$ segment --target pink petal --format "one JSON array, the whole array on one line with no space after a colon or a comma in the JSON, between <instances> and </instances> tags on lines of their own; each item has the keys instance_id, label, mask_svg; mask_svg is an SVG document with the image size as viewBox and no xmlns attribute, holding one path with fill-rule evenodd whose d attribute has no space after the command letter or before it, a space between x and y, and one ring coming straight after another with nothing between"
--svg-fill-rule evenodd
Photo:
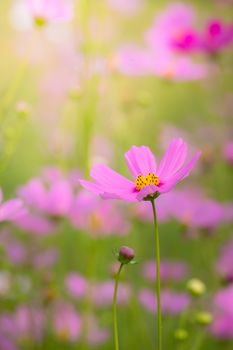
<instances>
[{"instance_id":1,"label":"pink petal","mask_svg":"<svg viewBox=\"0 0 233 350\"><path fill-rule=\"evenodd\" d=\"M95 182L103 188L104 192L117 192L118 190L123 191L132 191L135 187L134 183L117 173L107 166L105 165L97 165L92 168L91 175L91 176L95 181Z\"/></svg>"},{"instance_id":2,"label":"pink petal","mask_svg":"<svg viewBox=\"0 0 233 350\"><path fill-rule=\"evenodd\" d=\"M10 200L4 203L0 208L0 221L7 220L14 220L20 213L22 208L22 204L23 204L21 200L16 199L14 200Z\"/></svg>"},{"instance_id":3,"label":"pink petal","mask_svg":"<svg viewBox=\"0 0 233 350\"><path fill-rule=\"evenodd\" d=\"M169 178L174 174L181 168L184 163L187 153L187 146L185 142L180 138L176 139L173 139L168 148L160 164L157 174L160 179L164 181L168 178Z\"/></svg>"},{"instance_id":4,"label":"pink petal","mask_svg":"<svg viewBox=\"0 0 233 350\"><path fill-rule=\"evenodd\" d=\"M191 161L186 164L183 168L174 175L166 182L160 186L159 187L159 191L160 193L164 193L170 191L176 184L189 175L190 172L193 168L200 157L201 153L202 152L197 152L191 160Z\"/></svg>"},{"instance_id":5,"label":"pink petal","mask_svg":"<svg viewBox=\"0 0 233 350\"><path fill-rule=\"evenodd\" d=\"M154 156L151 151L148 147L144 146L139 147L133 146L127 153L126 151L125 157L128 167L131 173L134 178L137 178L138 175L143 175L145 176L149 174L147 173L156 173L156 161Z\"/></svg>"}]
</instances>

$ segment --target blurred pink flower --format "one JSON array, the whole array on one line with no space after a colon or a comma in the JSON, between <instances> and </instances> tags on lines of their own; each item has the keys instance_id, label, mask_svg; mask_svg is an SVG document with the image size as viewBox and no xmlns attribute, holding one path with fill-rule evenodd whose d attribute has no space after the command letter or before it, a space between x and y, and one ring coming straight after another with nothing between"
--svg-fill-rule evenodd
<instances>
[{"instance_id":1,"label":"blurred pink flower","mask_svg":"<svg viewBox=\"0 0 233 350\"><path fill-rule=\"evenodd\" d=\"M161 307L164 314L169 314L174 315L182 313L189 305L190 301L188 295L184 293L176 293L169 290L162 290L161 295ZM155 293L151 290L145 288L144 287L139 294L139 300L143 307L147 310L152 313L155 313L157 308L156 301L156 297Z\"/></svg>"},{"instance_id":2,"label":"blurred pink flower","mask_svg":"<svg viewBox=\"0 0 233 350\"><path fill-rule=\"evenodd\" d=\"M39 309L29 307L25 305L20 305L16 310L14 315L15 327L15 335L16 333L18 339L34 339L38 341L42 339L43 335L44 327L45 320L43 312Z\"/></svg>"},{"instance_id":3,"label":"blurred pink flower","mask_svg":"<svg viewBox=\"0 0 233 350\"><path fill-rule=\"evenodd\" d=\"M75 199L71 208L70 215L71 222L75 228L88 232L93 236L91 237L108 236L113 234L118 235L124 235L128 233L129 229L129 224L126 220L124 216L123 210L115 204L104 202L94 195L85 191L80 191L77 195Z\"/></svg>"},{"instance_id":4,"label":"blurred pink flower","mask_svg":"<svg viewBox=\"0 0 233 350\"><path fill-rule=\"evenodd\" d=\"M156 54L153 62L153 66L152 70L154 75L158 76L164 79L178 81L176 82L183 81L193 81L197 80L202 79L207 76L208 70L206 66L202 64L192 62L189 58L185 57L177 57L168 53L164 53L160 55Z\"/></svg>"},{"instance_id":5,"label":"blurred pink flower","mask_svg":"<svg viewBox=\"0 0 233 350\"><path fill-rule=\"evenodd\" d=\"M217 261L216 265L216 269L217 271L224 280L224 281L229 282L233 282L233 240L232 240L225 244L221 250L221 253L219 258Z\"/></svg>"},{"instance_id":6,"label":"blurred pink flower","mask_svg":"<svg viewBox=\"0 0 233 350\"><path fill-rule=\"evenodd\" d=\"M197 190L190 189L175 191L174 195L176 199L176 205L171 207L173 217L184 225L193 229L205 229L209 230L215 228L221 224L226 223L232 221L233 209L232 205L227 203L220 203L214 200L206 198Z\"/></svg>"},{"instance_id":7,"label":"blurred pink flower","mask_svg":"<svg viewBox=\"0 0 233 350\"><path fill-rule=\"evenodd\" d=\"M216 337L222 339L233 339L233 316L228 314L217 314L216 316L215 314L214 320L210 328L211 333Z\"/></svg>"},{"instance_id":8,"label":"blurred pink flower","mask_svg":"<svg viewBox=\"0 0 233 350\"><path fill-rule=\"evenodd\" d=\"M96 318L93 317L95 316L90 316L89 314L88 318L87 323L88 321L88 328L87 341L90 346L98 346L104 344L109 339L110 335L110 334L109 330L104 328L100 328L99 324L97 322Z\"/></svg>"},{"instance_id":9,"label":"blurred pink flower","mask_svg":"<svg viewBox=\"0 0 233 350\"><path fill-rule=\"evenodd\" d=\"M23 207L23 202L19 199L15 199L7 201L3 203L2 204L3 198L2 190L0 188L0 222L5 221L11 221L22 215L24 210Z\"/></svg>"},{"instance_id":10,"label":"blurred pink flower","mask_svg":"<svg viewBox=\"0 0 233 350\"><path fill-rule=\"evenodd\" d=\"M183 34L190 33L189 45L195 41L195 34L192 29L195 17L193 8L189 5L181 3L174 3L166 8L165 11L161 12L160 15L156 17L152 26L146 33L145 37L148 44L154 51L171 52L174 50L174 43L185 35Z\"/></svg>"},{"instance_id":11,"label":"blurred pink flower","mask_svg":"<svg viewBox=\"0 0 233 350\"><path fill-rule=\"evenodd\" d=\"M178 282L183 280L187 277L188 269L186 264L182 262L170 261L161 261L160 269L161 277L161 281L163 282L167 282L171 281ZM146 279L151 282L154 282L156 278L156 265L155 261L147 261L143 266L142 272L145 279Z\"/></svg>"},{"instance_id":12,"label":"blurred pink flower","mask_svg":"<svg viewBox=\"0 0 233 350\"><path fill-rule=\"evenodd\" d=\"M56 228L56 225L52 222L46 218L40 215L36 215L27 211L22 215L14 220L14 224L22 230L23 230L29 233L41 235L45 235L50 234L54 232Z\"/></svg>"},{"instance_id":13,"label":"blurred pink flower","mask_svg":"<svg viewBox=\"0 0 233 350\"><path fill-rule=\"evenodd\" d=\"M141 76L148 75L152 74L152 70L153 58L151 52L146 48L138 48L135 46L129 45L119 49L116 55L112 59L111 63L114 69L125 75L132 76Z\"/></svg>"},{"instance_id":14,"label":"blurred pink flower","mask_svg":"<svg viewBox=\"0 0 233 350\"><path fill-rule=\"evenodd\" d=\"M131 76L137 76L154 75L162 78L163 79L175 81L192 81L202 79L207 75L208 71L207 67L202 64L192 62L190 58L175 56L170 50L158 51L152 51L147 49L137 48L130 46L120 50L113 59L113 67L123 74Z\"/></svg>"},{"instance_id":15,"label":"blurred pink flower","mask_svg":"<svg viewBox=\"0 0 233 350\"><path fill-rule=\"evenodd\" d=\"M94 181L94 183L82 180L80 182L83 187L92 192L99 195L105 199L120 199L131 202L144 200L149 197L153 197L163 193L170 192L176 184L189 175L190 171L192 170L200 156L200 152L197 152L191 160L184 165L185 160L187 156L187 144L181 139L173 139L168 148L157 169L155 158L150 149L144 146L140 147L133 146L125 155L125 158L129 169L134 179L134 182L131 181L117 173L105 165L97 165L92 168L91 175Z\"/></svg>"},{"instance_id":16,"label":"blurred pink flower","mask_svg":"<svg viewBox=\"0 0 233 350\"><path fill-rule=\"evenodd\" d=\"M219 291L215 296L214 302L216 307L221 311L231 315L232 317L233 315L233 285L231 285Z\"/></svg>"},{"instance_id":17,"label":"blurred pink flower","mask_svg":"<svg viewBox=\"0 0 233 350\"><path fill-rule=\"evenodd\" d=\"M122 0L107 0L109 6L114 10L118 11L127 15L132 15L137 13L141 10L144 3L144 0L126 0L128 1Z\"/></svg>"},{"instance_id":18,"label":"blurred pink flower","mask_svg":"<svg viewBox=\"0 0 233 350\"><path fill-rule=\"evenodd\" d=\"M48 269L53 266L55 265L58 260L59 254L57 249L47 249L40 253L35 255L33 259L33 264L35 268L39 270L42 269Z\"/></svg>"},{"instance_id":19,"label":"blurred pink flower","mask_svg":"<svg viewBox=\"0 0 233 350\"><path fill-rule=\"evenodd\" d=\"M79 274L75 272L72 272L66 277L65 282L66 289L69 294L76 299L78 299L82 298L86 295L88 286L87 287L87 283L84 277L83 277Z\"/></svg>"},{"instance_id":20,"label":"blurred pink flower","mask_svg":"<svg viewBox=\"0 0 233 350\"><path fill-rule=\"evenodd\" d=\"M72 9L71 2L66 0L27 0L28 10L37 25L41 26L50 22L64 22L69 21L72 19L73 13Z\"/></svg>"},{"instance_id":21,"label":"blurred pink flower","mask_svg":"<svg viewBox=\"0 0 233 350\"><path fill-rule=\"evenodd\" d=\"M229 141L224 145L223 154L224 160L230 165L232 166L233 164L233 141Z\"/></svg>"},{"instance_id":22,"label":"blurred pink flower","mask_svg":"<svg viewBox=\"0 0 233 350\"><path fill-rule=\"evenodd\" d=\"M90 287L91 293L91 299L93 303L95 306L100 308L105 307L112 305L113 296L114 290L114 281L105 281L107 282L95 283ZM121 283L119 286L118 295L118 304L120 305L124 305L128 303L131 295L131 289L129 285Z\"/></svg>"},{"instance_id":23,"label":"blurred pink flower","mask_svg":"<svg viewBox=\"0 0 233 350\"><path fill-rule=\"evenodd\" d=\"M22 186L18 189L18 194L22 199L26 205L38 211L51 216L52 217L58 217L65 216L69 213L73 197L72 187L69 181L64 179L59 179L55 180L50 184L49 188L46 188L46 184L40 179L35 178L29 181L26 185Z\"/></svg>"},{"instance_id":24,"label":"blurred pink flower","mask_svg":"<svg viewBox=\"0 0 233 350\"><path fill-rule=\"evenodd\" d=\"M211 333L215 336L219 338L228 339L232 339L233 337L233 285L230 285L230 286L226 288L221 290L215 295L214 302L216 310L215 311L214 320L210 328Z\"/></svg>"},{"instance_id":25,"label":"blurred pink flower","mask_svg":"<svg viewBox=\"0 0 233 350\"><path fill-rule=\"evenodd\" d=\"M67 303L63 303L56 305L54 312L53 323L54 331L56 335L59 339L60 341L69 342L75 342L80 338L82 326L82 322L79 316L72 305Z\"/></svg>"},{"instance_id":26,"label":"blurred pink flower","mask_svg":"<svg viewBox=\"0 0 233 350\"><path fill-rule=\"evenodd\" d=\"M220 20L216 19L218 20L213 20L207 24L207 25L204 32L200 36L200 49L204 51L205 53L210 54L216 54L220 52L227 47L233 43L233 23L229 24L225 24Z\"/></svg>"}]
</instances>

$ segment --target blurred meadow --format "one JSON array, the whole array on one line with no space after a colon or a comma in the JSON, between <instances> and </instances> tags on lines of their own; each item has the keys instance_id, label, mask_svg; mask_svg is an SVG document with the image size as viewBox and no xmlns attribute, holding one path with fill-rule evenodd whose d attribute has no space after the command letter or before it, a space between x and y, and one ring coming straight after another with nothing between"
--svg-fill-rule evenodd
<instances>
[{"instance_id":1,"label":"blurred meadow","mask_svg":"<svg viewBox=\"0 0 233 350\"><path fill-rule=\"evenodd\" d=\"M163 328L163 350L233 350L233 246L232 225L233 217L232 184L233 162L233 71L233 21L231 0L182 1L124 0L1 0L0 5L0 40L1 44L0 79L0 171L2 198L0 209L0 350L114 349L112 305L115 274L118 264L115 252L123 245L134 249L136 264L123 267L118 294L118 314L120 349L156 349L156 284L155 249L152 213L148 202L142 201L132 203L122 200L105 200L81 187L80 179L90 180L90 171L95 164L105 164L126 177L131 178L123 155L134 145L150 147L159 162L173 138L183 138L188 146L189 158L199 149L202 154L189 176L168 193L161 194L156 201L161 249L161 268Z\"/></svg>"}]
</instances>

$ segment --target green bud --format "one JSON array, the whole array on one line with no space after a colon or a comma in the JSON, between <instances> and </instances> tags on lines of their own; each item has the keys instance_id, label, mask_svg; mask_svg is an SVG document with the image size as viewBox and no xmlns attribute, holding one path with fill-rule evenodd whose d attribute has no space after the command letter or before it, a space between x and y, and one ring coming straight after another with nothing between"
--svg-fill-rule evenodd
<instances>
[{"instance_id":1,"label":"green bud","mask_svg":"<svg viewBox=\"0 0 233 350\"><path fill-rule=\"evenodd\" d=\"M174 333L174 338L178 341L185 341L188 337L188 333L185 329L181 328L177 329L176 329Z\"/></svg>"},{"instance_id":2,"label":"green bud","mask_svg":"<svg viewBox=\"0 0 233 350\"><path fill-rule=\"evenodd\" d=\"M206 291L206 287L204 283L200 280L195 278L188 280L186 287L187 289L190 293L191 294L196 297L202 296Z\"/></svg>"},{"instance_id":3,"label":"green bud","mask_svg":"<svg viewBox=\"0 0 233 350\"><path fill-rule=\"evenodd\" d=\"M205 326L211 324L213 319L212 315L210 313L203 311L197 313L195 319L198 324Z\"/></svg>"}]
</instances>

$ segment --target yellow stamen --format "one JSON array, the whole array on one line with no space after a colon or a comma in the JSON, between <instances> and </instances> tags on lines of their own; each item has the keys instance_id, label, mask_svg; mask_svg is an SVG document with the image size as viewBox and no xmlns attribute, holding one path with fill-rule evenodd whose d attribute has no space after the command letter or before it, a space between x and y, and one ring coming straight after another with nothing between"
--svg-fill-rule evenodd
<instances>
[{"instance_id":1,"label":"yellow stamen","mask_svg":"<svg viewBox=\"0 0 233 350\"><path fill-rule=\"evenodd\" d=\"M161 183L160 182L159 178L152 173L148 173L148 175L147 176L139 175L138 176L136 180L135 179L136 190L140 191L143 188L149 185L153 185L157 186Z\"/></svg>"}]
</instances>

